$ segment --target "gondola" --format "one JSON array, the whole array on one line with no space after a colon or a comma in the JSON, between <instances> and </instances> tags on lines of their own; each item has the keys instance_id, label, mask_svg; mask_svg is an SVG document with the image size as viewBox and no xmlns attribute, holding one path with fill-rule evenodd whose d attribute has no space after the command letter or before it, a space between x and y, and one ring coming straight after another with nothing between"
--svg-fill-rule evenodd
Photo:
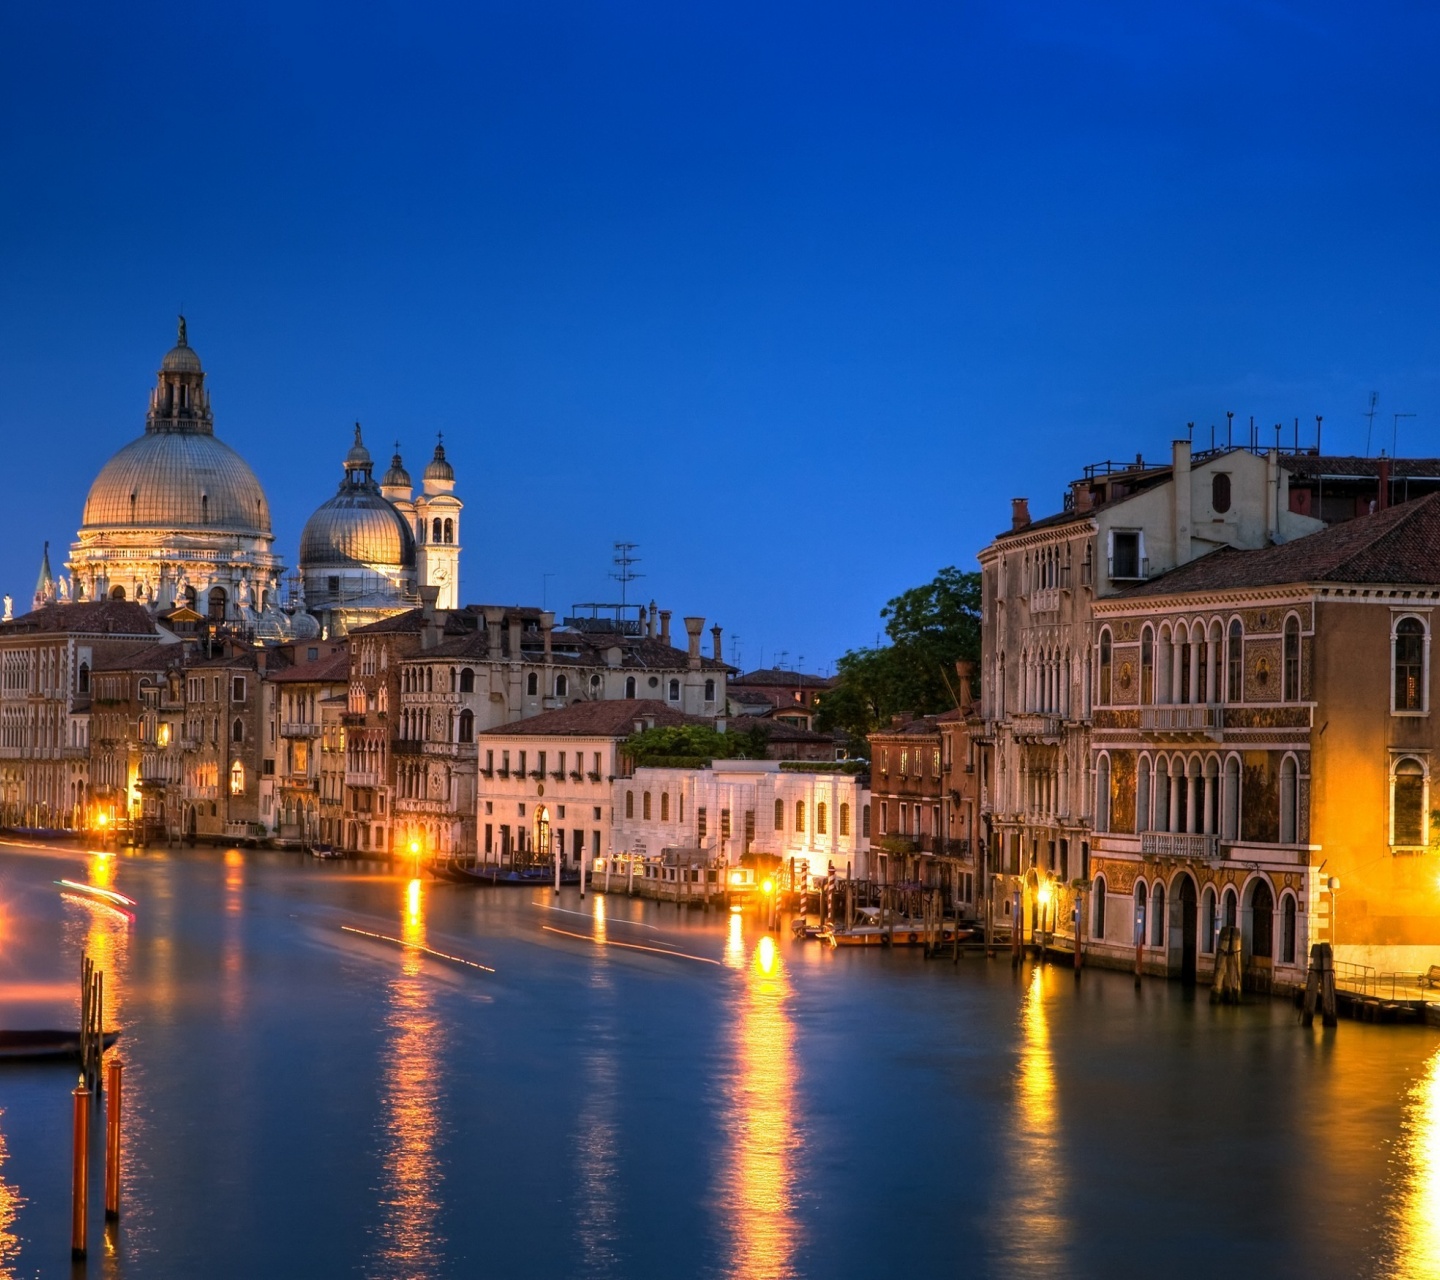
<instances>
[{"instance_id":1,"label":"gondola","mask_svg":"<svg viewBox=\"0 0 1440 1280\"><path fill-rule=\"evenodd\" d=\"M0 1061L62 1059L79 1059L81 1052L81 1032L60 1029L0 1030ZM108 1049L119 1039L120 1031L103 1032L102 1040L104 1048Z\"/></svg>"},{"instance_id":2,"label":"gondola","mask_svg":"<svg viewBox=\"0 0 1440 1280\"><path fill-rule=\"evenodd\" d=\"M452 872L459 883L532 886L539 887L555 884L554 866L536 865L517 867L482 863L473 867L453 866ZM579 869L562 869L560 880L561 885L577 885L581 882Z\"/></svg>"}]
</instances>

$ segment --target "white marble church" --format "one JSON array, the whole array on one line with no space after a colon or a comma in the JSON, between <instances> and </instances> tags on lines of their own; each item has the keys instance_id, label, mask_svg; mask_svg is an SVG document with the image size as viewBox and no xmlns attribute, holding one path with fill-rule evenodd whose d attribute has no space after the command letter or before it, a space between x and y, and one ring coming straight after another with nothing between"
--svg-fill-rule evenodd
<instances>
[{"instance_id":1,"label":"white marble church","mask_svg":"<svg viewBox=\"0 0 1440 1280\"><path fill-rule=\"evenodd\" d=\"M51 574L47 549L33 601L111 599L136 601L163 618L181 609L269 640L344 632L418 605L421 586L436 586L443 609L458 605L461 500L456 496L454 472L440 443L422 476L422 491L415 496L398 451L378 484L358 424L338 491L312 514L302 534L298 577L286 598L284 564L275 551L269 507L260 483L246 461L216 435L203 367L180 318L178 342L163 358L142 434L109 459L92 484L64 575Z\"/></svg>"}]
</instances>

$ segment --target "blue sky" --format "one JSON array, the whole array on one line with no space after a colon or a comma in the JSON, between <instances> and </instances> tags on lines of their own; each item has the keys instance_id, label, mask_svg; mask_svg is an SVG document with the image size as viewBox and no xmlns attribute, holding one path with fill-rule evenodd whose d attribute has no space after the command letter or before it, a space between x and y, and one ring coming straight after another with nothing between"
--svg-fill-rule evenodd
<instances>
[{"instance_id":1,"label":"blue sky","mask_svg":"<svg viewBox=\"0 0 1440 1280\"><path fill-rule=\"evenodd\" d=\"M1163 454L1186 423L1303 421L1323 413L1326 451L1364 451L1366 401L1379 392L1376 450L1400 411L1400 453L1440 453L1439 9L1398 4L567 4L526 1L454 5L9 5L0 10L0 428L10 473L0 514L0 588L27 598L43 542L69 543L92 475L142 427L148 389L182 306L209 373L218 433L247 457L270 495L280 548L292 565L303 520L332 490L356 418L379 456L397 436L416 471L442 429L465 501L464 599L565 603L607 596L611 542L640 542L643 596L723 624L749 667L783 650L811 671L875 637L884 600L951 563L969 567L1018 494L1052 511L1068 476L1098 458Z\"/></svg>"}]
</instances>

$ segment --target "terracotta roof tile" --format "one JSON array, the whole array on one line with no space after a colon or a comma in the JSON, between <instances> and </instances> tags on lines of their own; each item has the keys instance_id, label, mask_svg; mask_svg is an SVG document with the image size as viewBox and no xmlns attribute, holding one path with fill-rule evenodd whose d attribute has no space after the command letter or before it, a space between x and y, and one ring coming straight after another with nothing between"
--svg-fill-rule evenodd
<instances>
[{"instance_id":1,"label":"terracotta roof tile","mask_svg":"<svg viewBox=\"0 0 1440 1280\"><path fill-rule=\"evenodd\" d=\"M144 606L131 602L106 600L49 604L0 624L0 635L51 632L128 635L155 635L157 630L155 623Z\"/></svg>"},{"instance_id":2,"label":"terracotta roof tile","mask_svg":"<svg viewBox=\"0 0 1440 1280\"><path fill-rule=\"evenodd\" d=\"M656 728L692 724L714 725L713 720L684 714L657 700L619 699L577 703L482 732L481 737L514 736L602 736L624 738L634 732L636 721L653 721Z\"/></svg>"}]
</instances>

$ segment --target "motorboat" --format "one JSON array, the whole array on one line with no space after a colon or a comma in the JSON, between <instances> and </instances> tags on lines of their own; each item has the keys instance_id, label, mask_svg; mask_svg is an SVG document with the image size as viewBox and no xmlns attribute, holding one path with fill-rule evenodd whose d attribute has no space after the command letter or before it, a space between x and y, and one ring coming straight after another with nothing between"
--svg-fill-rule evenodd
<instances>
[{"instance_id":1,"label":"motorboat","mask_svg":"<svg viewBox=\"0 0 1440 1280\"><path fill-rule=\"evenodd\" d=\"M60 1029L0 1030L0 1061L51 1059L74 1059L80 1057L82 1049L81 1031ZM106 1050L119 1039L120 1031L103 1032L102 1043Z\"/></svg>"},{"instance_id":2,"label":"motorboat","mask_svg":"<svg viewBox=\"0 0 1440 1280\"><path fill-rule=\"evenodd\" d=\"M868 906L857 908L854 921L848 926L829 925L814 936L833 947L848 946L918 946L927 943L927 927L925 921L911 917L892 915L884 918L879 907ZM958 928L952 920L941 924L939 941L952 944L957 938L964 940L973 934L974 929Z\"/></svg>"}]
</instances>

